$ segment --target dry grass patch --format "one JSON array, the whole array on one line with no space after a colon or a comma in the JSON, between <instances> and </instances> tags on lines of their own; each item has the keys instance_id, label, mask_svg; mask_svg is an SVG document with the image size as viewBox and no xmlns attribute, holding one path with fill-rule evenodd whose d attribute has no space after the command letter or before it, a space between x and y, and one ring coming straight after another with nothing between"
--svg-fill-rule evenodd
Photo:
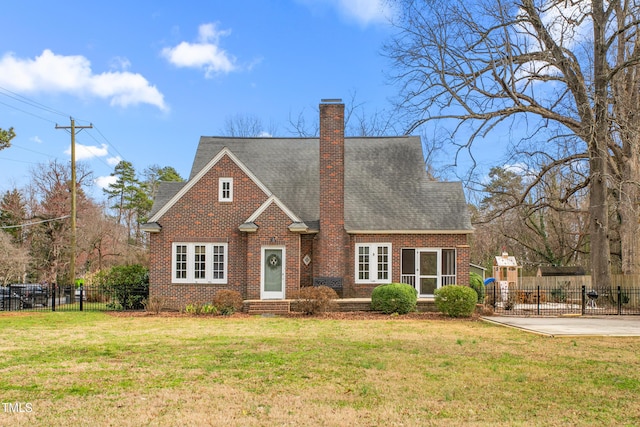
<instances>
[{"instance_id":1,"label":"dry grass patch","mask_svg":"<svg viewBox=\"0 0 640 427\"><path fill-rule=\"evenodd\" d=\"M640 425L640 368L637 355L640 350L639 338L546 338L480 322L385 318L360 320L319 318L273 318L251 317L222 318L141 316L137 317L113 317L99 313L53 313L27 317L0 317L0 394L5 402L31 402L32 413L14 414L0 413L0 425L236 425L241 426L300 425L531 425Z\"/></svg>"}]
</instances>

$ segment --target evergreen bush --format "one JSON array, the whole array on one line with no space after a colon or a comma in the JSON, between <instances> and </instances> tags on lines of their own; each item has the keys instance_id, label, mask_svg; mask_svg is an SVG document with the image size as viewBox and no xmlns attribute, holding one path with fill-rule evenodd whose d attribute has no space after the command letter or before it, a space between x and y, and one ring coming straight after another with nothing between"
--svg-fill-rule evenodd
<instances>
[{"instance_id":1,"label":"evergreen bush","mask_svg":"<svg viewBox=\"0 0 640 427\"><path fill-rule=\"evenodd\" d=\"M107 305L111 308L130 310L139 310L144 308L144 303L149 295L149 273L147 268L136 264L128 265L115 266L106 272L96 275L95 279L103 293L110 294L114 300Z\"/></svg>"},{"instance_id":2,"label":"evergreen bush","mask_svg":"<svg viewBox=\"0 0 640 427\"><path fill-rule=\"evenodd\" d=\"M435 304L439 311L451 317L469 317L473 314L478 298L477 294L471 287L456 285L449 285L438 289L435 292Z\"/></svg>"},{"instance_id":3,"label":"evergreen bush","mask_svg":"<svg viewBox=\"0 0 640 427\"><path fill-rule=\"evenodd\" d=\"M373 310L382 312L388 314L395 313L402 314L406 314L410 312L416 311L417 301L417 292L415 288L410 285L401 283L393 283L389 284L381 285L373 289L371 300L371 306Z\"/></svg>"},{"instance_id":4,"label":"evergreen bush","mask_svg":"<svg viewBox=\"0 0 640 427\"><path fill-rule=\"evenodd\" d=\"M477 303L483 303L485 298L485 286L481 276L474 272L470 272L470 287L475 290L478 296Z\"/></svg>"}]
</instances>

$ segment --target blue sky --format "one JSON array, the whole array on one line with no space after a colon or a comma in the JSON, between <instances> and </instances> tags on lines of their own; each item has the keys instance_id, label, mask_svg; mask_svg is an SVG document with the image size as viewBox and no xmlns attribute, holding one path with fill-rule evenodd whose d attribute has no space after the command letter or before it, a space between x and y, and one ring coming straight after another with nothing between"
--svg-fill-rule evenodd
<instances>
[{"instance_id":1,"label":"blue sky","mask_svg":"<svg viewBox=\"0 0 640 427\"><path fill-rule=\"evenodd\" d=\"M386 18L390 12L380 0L293 0L129 1L113 0L106 2L57 1L16 1L3 4L3 35L0 41L0 128L14 127L17 134L10 148L0 151L0 192L27 184L30 170L54 160L69 162L70 135L65 131L55 129L55 125L68 126L72 116L78 125L94 124L94 129L81 131L77 137L78 160L86 162L102 185L120 158L132 162L139 173L151 165L174 166L186 179L200 135L221 135L226 119L239 114L259 117L265 125L275 124L279 135L288 135L288 118L304 112L308 120L315 121L315 110L321 98L349 98L354 92L369 112L389 108L388 99L397 92L388 82L389 61L381 55L381 45L393 34ZM91 194L101 198L101 188L96 184Z\"/></svg>"}]
</instances>

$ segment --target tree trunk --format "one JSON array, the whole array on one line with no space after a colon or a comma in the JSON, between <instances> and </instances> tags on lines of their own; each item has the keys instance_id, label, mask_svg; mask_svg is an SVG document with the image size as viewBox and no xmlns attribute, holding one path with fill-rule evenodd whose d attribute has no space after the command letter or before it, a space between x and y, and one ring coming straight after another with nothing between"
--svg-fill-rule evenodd
<instances>
[{"instance_id":1,"label":"tree trunk","mask_svg":"<svg viewBox=\"0 0 640 427\"><path fill-rule=\"evenodd\" d=\"M609 134L607 89L608 91L605 32L606 21L603 0L592 0L593 33L594 37L593 80L594 91L593 110L593 130L586 130L589 149L590 179L590 199L589 206L590 220L591 248L590 252L592 275L592 285L599 292L609 292L611 285L608 199L607 195L608 165L609 153L608 148Z\"/></svg>"},{"instance_id":2,"label":"tree trunk","mask_svg":"<svg viewBox=\"0 0 640 427\"><path fill-rule=\"evenodd\" d=\"M620 219L621 259L622 274L636 274L640 273L640 252L638 246L638 239L640 235L640 213L638 203L640 179L640 160L636 149L632 149L622 167L622 181L620 185L620 195L618 203L618 212Z\"/></svg>"},{"instance_id":3,"label":"tree trunk","mask_svg":"<svg viewBox=\"0 0 640 427\"><path fill-rule=\"evenodd\" d=\"M590 253L593 287L600 292L604 292L609 290L611 285L610 268L610 248L608 231L609 227L607 203L606 166L606 162L600 158L592 156L590 163L591 171L590 194L590 204L589 208L590 216L590 234L591 236Z\"/></svg>"}]
</instances>

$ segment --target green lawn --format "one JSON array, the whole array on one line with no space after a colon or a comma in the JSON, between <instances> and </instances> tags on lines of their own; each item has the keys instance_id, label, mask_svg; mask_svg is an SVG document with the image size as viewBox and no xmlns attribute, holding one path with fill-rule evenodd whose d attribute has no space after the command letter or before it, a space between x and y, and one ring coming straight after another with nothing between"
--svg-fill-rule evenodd
<instances>
[{"instance_id":1,"label":"green lawn","mask_svg":"<svg viewBox=\"0 0 640 427\"><path fill-rule=\"evenodd\" d=\"M417 320L390 317L379 320L334 320L313 318L217 317L120 317L94 312L0 314L0 425L45 425L49 426L98 425L129 426L151 425L312 426L471 425L507 426L528 425L640 425L640 338L548 338L477 321Z\"/></svg>"}]
</instances>

